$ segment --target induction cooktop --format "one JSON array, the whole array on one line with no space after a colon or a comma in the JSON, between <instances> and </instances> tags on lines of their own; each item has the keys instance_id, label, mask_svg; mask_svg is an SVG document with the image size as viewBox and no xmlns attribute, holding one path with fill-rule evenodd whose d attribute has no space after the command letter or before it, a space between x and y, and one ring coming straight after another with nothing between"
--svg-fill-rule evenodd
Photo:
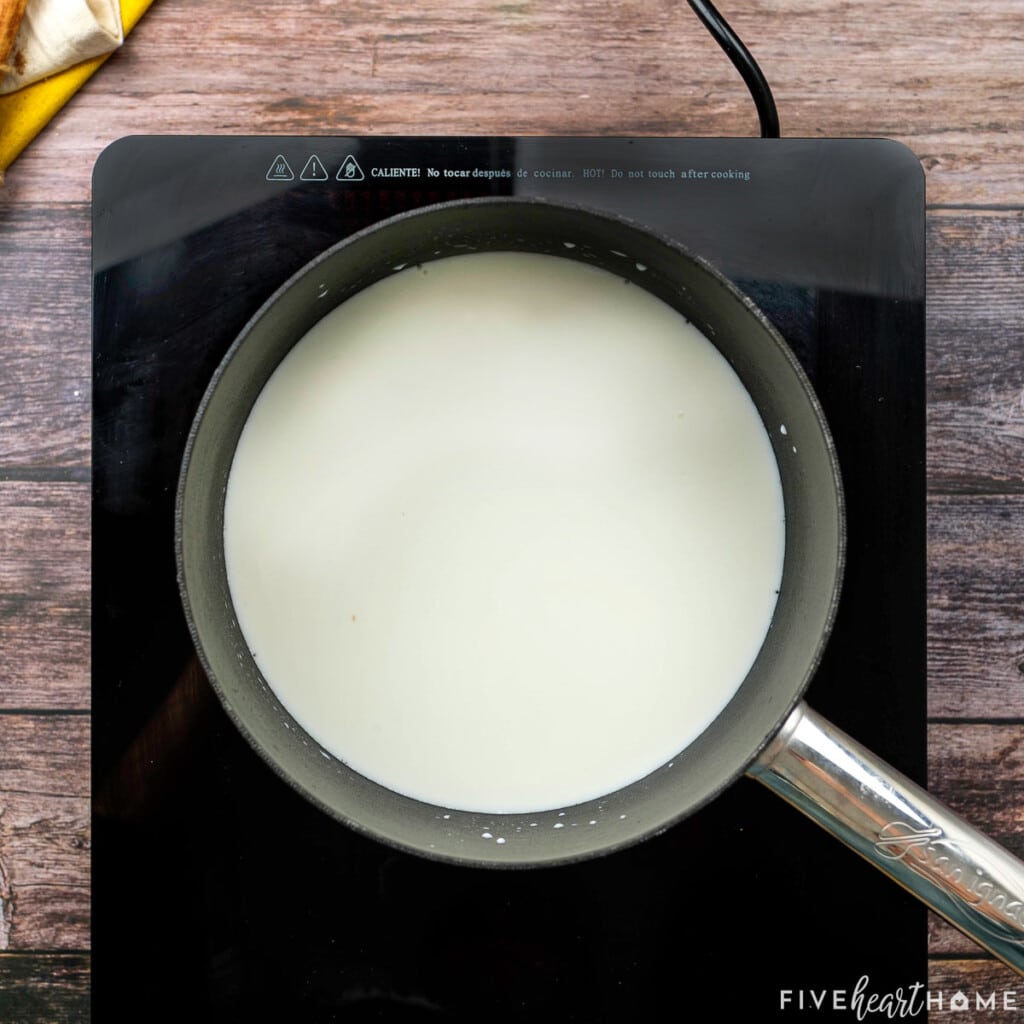
<instances>
[{"instance_id":1,"label":"induction cooktop","mask_svg":"<svg viewBox=\"0 0 1024 1024\"><path fill-rule=\"evenodd\" d=\"M782 991L852 989L863 975L882 992L926 979L926 912L921 905L757 784L743 778L706 808L657 837L614 855L563 867L513 871L451 866L397 851L329 819L279 779L236 733L201 674L182 611L175 578L173 509L182 452L193 415L217 363L250 317L289 276L340 239L401 211L468 196L517 195L564 201L629 218L698 252L749 296L784 335L816 389L834 435L849 513L847 571L835 630L807 700L908 776L923 781L925 770L924 182L919 163L905 148L886 140L314 137L135 137L112 144L96 164L93 194L93 618L94 828L93 995L95 1020L131 1012L150 1020L279 1020L532 1019L543 1010L577 1021L639 1019L668 1004L683 1014L734 1011L749 1020L788 1019L800 1012Z\"/></svg>"}]
</instances>

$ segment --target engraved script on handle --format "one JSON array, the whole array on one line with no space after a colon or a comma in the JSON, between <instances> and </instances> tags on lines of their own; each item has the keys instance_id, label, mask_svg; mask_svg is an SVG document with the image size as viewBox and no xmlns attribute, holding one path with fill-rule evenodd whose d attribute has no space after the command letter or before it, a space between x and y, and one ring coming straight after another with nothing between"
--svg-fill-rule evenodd
<instances>
[{"instance_id":1,"label":"engraved script on handle","mask_svg":"<svg viewBox=\"0 0 1024 1024\"><path fill-rule=\"evenodd\" d=\"M1019 973L1024 974L1024 863L954 814L927 793L803 704L795 709L780 731L750 769L749 774L789 801Z\"/></svg>"}]
</instances>

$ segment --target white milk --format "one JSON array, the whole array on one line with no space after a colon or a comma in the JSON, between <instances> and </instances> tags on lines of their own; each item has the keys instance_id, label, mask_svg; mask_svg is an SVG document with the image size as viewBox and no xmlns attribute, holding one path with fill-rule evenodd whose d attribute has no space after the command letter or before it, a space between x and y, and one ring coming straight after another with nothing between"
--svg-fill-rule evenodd
<instances>
[{"instance_id":1,"label":"white milk","mask_svg":"<svg viewBox=\"0 0 1024 1024\"><path fill-rule=\"evenodd\" d=\"M462 255L401 272L344 303L310 331L277 370L254 407L235 456L227 493L225 532L228 574L239 622L262 672L284 705L325 750L387 787L446 807L495 812L543 810L598 797L644 776L691 743L726 705L746 675L769 627L782 571L784 535L781 485L768 437L748 393L717 350L680 315L636 285L569 259L514 253Z\"/></svg>"}]
</instances>

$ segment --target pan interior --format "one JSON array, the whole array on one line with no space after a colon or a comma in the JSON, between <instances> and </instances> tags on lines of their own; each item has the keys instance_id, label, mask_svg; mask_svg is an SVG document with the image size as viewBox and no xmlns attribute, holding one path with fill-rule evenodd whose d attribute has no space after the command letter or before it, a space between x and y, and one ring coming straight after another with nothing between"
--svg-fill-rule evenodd
<instances>
[{"instance_id":1,"label":"pan interior","mask_svg":"<svg viewBox=\"0 0 1024 1024\"><path fill-rule=\"evenodd\" d=\"M529 253L489 252L454 256L405 270L362 291L325 317L289 354L261 392L237 447L225 503L225 556L236 612L261 670L283 703L324 748L392 790L449 807L505 812L564 807L622 788L673 758L721 711L747 673L767 632L779 587L784 549L782 498L775 457L754 404L717 348L669 306L619 277L575 260Z\"/></svg>"},{"instance_id":2,"label":"pan interior","mask_svg":"<svg viewBox=\"0 0 1024 1024\"><path fill-rule=\"evenodd\" d=\"M396 219L331 250L290 282L255 318L225 361L207 395L190 440L179 498L179 567L191 627L213 683L236 723L276 770L329 813L398 845L437 857L481 863L532 864L575 859L638 840L697 808L739 774L777 727L810 678L827 630L838 585L841 523L837 477L830 442L815 401L790 353L754 309L704 264L643 230L580 210L522 201L486 201L448 206ZM222 541L225 485L240 432L265 382L290 349L330 307L321 297L325 287L335 305L399 267L466 251L535 251L590 263L636 282L679 310L713 340L740 377L756 405L775 448L786 508L786 561L772 628L748 677L729 706L690 747L639 782L598 799L533 815L452 811L401 795L370 781L330 756L284 711L262 677L239 630L227 582Z\"/></svg>"}]
</instances>

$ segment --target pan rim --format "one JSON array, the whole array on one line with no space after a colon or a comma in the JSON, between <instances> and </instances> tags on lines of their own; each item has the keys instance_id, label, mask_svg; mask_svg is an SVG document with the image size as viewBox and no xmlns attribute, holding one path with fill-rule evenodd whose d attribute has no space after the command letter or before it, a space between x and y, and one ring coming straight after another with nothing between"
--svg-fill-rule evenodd
<instances>
[{"instance_id":1,"label":"pan rim","mask_svg":"<svg viewBox=\"0 0 1024 1024\"><path fill-rule=\"evenodd\" d=\"M580 204L527 196L487 196L446 201L405 211L361 229L331 245L286 279L258 308L231 343L209 381L192 420L183 450L174 507L174 538L177 581L189 632L202 666L228 716L253 749L283 779L324 812L357 831L402 850L448 863L517 869L574 863L621 849L655 836L709 803L747 771L780 730L814 678L826 650L838 610L845 566L847 531L845 501L836 446L819 399L805 371L781 333L751 298L702 257L682 244L637 221ZM790 688L790 698L775 711L771 725L722 782L706 790L702 798L640 833L584 851L527 859L486 858L431 849L360 821L330 805L284 769L238 711L210 661L199 633L197 614L189 593L184 545L186 499L197 440L215 394L239 351L278 301L340 251L360 245L365 239L400 224L461 209L480 210L488 207L519 208L525 217L530 209L554 209L612 223L639 234L689 261L755 320L773 342L800 389L822 437L830 469L836 519L836 547L833 560L833 580L818 639L801 680ZM522 819L523 815L477 815L492 820ZM454 812L416 801L428 808L467 816L474 812ZM323 316L337 306L324 307Z\"/></svg>"}]
</instances>

